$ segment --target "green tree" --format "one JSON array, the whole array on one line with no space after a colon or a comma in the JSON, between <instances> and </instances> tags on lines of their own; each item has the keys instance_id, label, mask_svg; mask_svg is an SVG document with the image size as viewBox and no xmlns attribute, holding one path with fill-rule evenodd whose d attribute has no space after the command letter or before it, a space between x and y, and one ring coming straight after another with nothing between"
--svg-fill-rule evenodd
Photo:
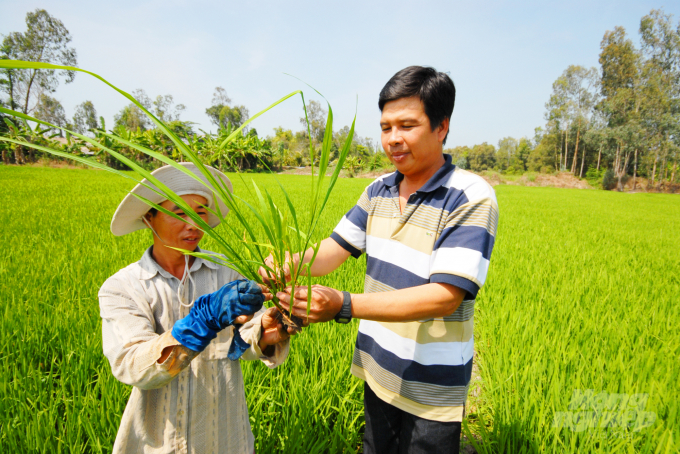
<instances>
[{"instance_id":1,"label":"green tree","mask_svg":"<svg viewBox=\"0 0 680 454\"><path fill-rule=\"evenodd\" d=\"M512 161L512 167L517 171L521 170L522 172L527 170L527 166L528 160L530 155L533 150L532 144L530 139L525 138L521 138Z\"/></svg>"},{"instance_id":2,"label":"green tree","mask_svg":"<svg viewBox=\"0 0 680 454\"><path fill-rule=\"evenodd\" d=\"M307 114L307 118L303 117L300 118L300 122L305 132L307 132L308 125L307 124L307 119L309 119L309 132L314 142L318 144L322 142L326 125L326 118L327 112L318 101L310 100L306 107Z\"/></svg>"},{"instance_id":3,"label":"green tree","mask_svg":"<svg viewBox=\"0 0 680 454\"><path fill-rule=\"evenodd\" d=\"M568 96L570 100L572 123L575 124L577 129L574 153L571 166L571 172L575 174L576 172L579 155L579 147L582 131L587 128L595 106L598 102L599 80L597 70L594 68L587 69L581 66L572 66L568 67L564 74L567 80ZM585 148L582 152L582 163L586 160ZM582 177L583 167L582 165L579 176Z\"/></svg>"},{"instance_id":4,"label":"green tree","mask_svg":"<svg viewBox=\"0 0 680 454\"><path fill-rule=\"evenodd\" d=\"M135 131L138 130L143 131L150 127L151 124L146 115L140 108L133 103L130 103L118 112L114 117L114 129L124 128L131 131ZM131 94L141 105L148 110L152 111L152 101L143 89L137 89L131 92Z\"/></svg>"},{"instance_id":5,"label":"green tree","mask_svg":"<svg viewBox=\"0 0 680 454\"><path fill-rule=\"evenodd\" d=\"M188 138L186 137L195 135L193 128L194 123L190 121L174 120L167 123L168 128L180 137Z\"/></svg>"},{"instance_id":6,"label":"green tree","mask_svg":"<svg viewBox=\"0 0 680 454\"><path fill-rule=\"evenodd\" d=\"M229 124L234 129L239 127L249 119L249 111L244 105L231 106L231 100L227 94L226 90L222 87L216 87L210 107L206 109L206 113L210 119L211 122L220 128L227 128Z\"/></svg>"},{"instance_id":7,"label":"green tree","mask_svg":"<svg viewBox=\"0 0 680 454\"><path fill-rule=\"evenodd\" d=\"M518 141L511 137L507 137L500 140L499 139L498 148L496 152L496 170L501 171L505 171L512 167L512 161L518 146ZM515 169L513 167L508 173L515 173Z\"/></svg>"},{"instance_id":8,"label":"green tree","mask_svg":"<svg viewBox=\"0 0 680 454\"><path fill-rule=\"evenodd\" d=\"M553 83L552 88L553 91L546 105L546 112L545 117L548 123L548 129L552 134L556 134L560 137L559 170L565 170L568 156L568 134L570 122L570 115L569 102L567 94L567 81L562 75ZM563 136L564 148L562 148L562 136Z\"/></svg>"},{"instance_id":9,"label":"green tree","mask_svg":"<svg viewBox=\"0 0 680 454\"><path fill-rule=\"evenodd\" d=\"M7 99L0 99L0 104L6 105L12 110L18 110L17 97L18 97L17 88L19 74L17 70L2 68L0 71L0 91L6 94ZM18 46L13 43L18 39L14 36L18 33L14 32L3 38L2 46L0 48L0 59L18 59ZM6 126L3 120L0 129Z\"/></svg>"},{"instance_id":10,"label":"green tree","mask_svg":"<svg viewBox=\"0 0 680 454\"><path fill-rule=\"evenodd\" d=\"M222 87L217 86L215 89L211 103L210 107L206 109L206 113L210 119L212 123L219 127L226 127L226 125L223 125L220 119L220 113L224 107L230 106L231 100L227 94L226 90Z\"/></svg>"},{"instance_id":11,"label":"green tree","mask_svg":"<svg viewBox=\"0 0 680 454\"><path fill-rule=\"evenodd\" d=\"M559 168L558 156L555 150L559 149L561 140L559 134L545 134L541 136L540 141L528 154L526 162L526 168L531 171L546 173L551 173Z\"/></svg>"},{"instance_id":12,"label":"green tree","mask_svg":"<svg viewBox=\"0 0 680 454\"><path fill-rule=\"evenodd\" d=\"M496 150L494 146L484 142L484 143L476 145L468 152L468 159L470 167L470 170L477 172L493 169L496 164Z\"/></svg>"},{"instance_id":13,"label":"green tree","mask_svg":"<svg viewBox=\"0 0 680 454\"><path fill-rule=\"evenodd\" d=\"M458 146L453 148L445 149L443 152L452 156L452 163L461 169L466 170L470 168L468 157L471 149L467 146Z\"/></svg>"},{"instance_id":14,"label":"green tree","mask_svg":"<svg viewBox=\"0 0 680 454\"><path fill-rule=\"evenodd\" d=\"M334 146L331 151L332 155L331 154L331 159L336 159L339 154L340 147L345 143L345 141L349 134L350 130L349 126L344 126L337 131L333 134L333 138ZM353 140L353 147L355 144L355 140ZM356 135L353 137L356 139ZM350 155L352 154L350 150Z\"/></svg>"},{"instance_id":15,"label":"green tree","mask_svg":"<svg viewBox=\"0 0 680 454\"><path fill-rule=\"evenodd\" d=\"M602 68L601 92L604 98L600 107L607 120L610 136L613 140L613 146L609 148L609 152L612 156L613 171L618 181L617 186L619 190L623 189L624 178L628 171L631 155L639 150L640 129L639 114L640 110L641 56L627 36L624 27L617 27L612 31L607 31L601 43L601 52L599 60Z\"/></svg>"},{"instance_id":16,"label":"green tree","mask_svg":"<svg viewBox=\"0 0 680 454\"><path fill-rule=\"evenodd\" d=\"M181 113L185 110L185 106L182 104L175 105L173 95L158 95L153 101L143 89L137 89L130 94L145 108L154 114L157 118L166 123L175 123L175 127L180 131L187 133L191 131L192 122L182 122L180 119ZM154 126L140 108L131 102L114 116L114 128L118 128L122 127L132 131L138 130L143 131ZM177 122L182 123L180 127Z\"/></svg>"},{"instance_id":17,"label":"green tree","mask_svg":"<svg viewBox=\"0 0 680 454\"><path fill-rule=\"evenodd\" d=\"M553 84L553 91L550 100L546 106L547 110L546 119L553 122L554 126L562 129L564 136L564 158L562 167L566 169L568 165L570 129L575 125L576 129L575 147L570 169L572 173L576 173L582 130L587 127L594 108L598 101L599 80L596 68L589 69L576 65L570 65Z\"/></svg>"},{"instance_id":18,"label":"green tree","mask_svg":"<svg viewBox=\"0 0 680 454\"><path fill-rule=\"evenodd\" d=\"M173 96L169 94L165 95L158 95L152 103L153 107L152 111L156 117L162 121L167 123L180 120L181 113L186 109L185 104L179 104L175 105Z\"/></svg>"},{"instance_id":19,"label":"green tree","mask_svg":"<svg viewBox=\"0 0 680 454\"><path fill-rule=\"evenodd\" d=\"M597 163L595 168L596 172L600 171L603 150L607 145L609 138L609 131L607 127L606 120L598 111L593 117L591 124L591 128L585 133L585 143L591 148L598 151Z\"/></svg>"},{"instance_id":20,"label":"green tree","mask_svg":"<svg viewBox=\"0 0 680 454\"><path fill-rule=\"evenodd\" d=\"M658 167L660 167L659 178L662 185L666 181L670 162L673 162L672 178L677 167L677 149L680 144L680 64L680 24L675 28L672 22L672 15L666 14L661 10L653 10L641 19L640 30L642 55L644 59L641 72L641 103L640 121L646 132L647 140L644 148L651 152L648 161L652 161L651 184L655 185ZM634 179L637 172L637 148L635 154Z\"/></svg>"},{"instance_id":21,"label":"green tree","mask_svg":"<svg viewBox=\"0 0 680 454\"><path fill-rule=\"evenodd\" d=\"M67 122L64 108L59 101L45 94L41 94L35 110L35 117L46 122L62 127L66 126ZM63 132L59 129L54 132L58 132L61 137Z\"/></svg>"},{"instance_id":22,"label":"green tree","mask_svg":"<svg viewBox=\"0 0 680 454\"><path fill-rule=\"evenodd\" d=\"M99 123L96 110L92 102L88 100L77 106L73 118L73 123L75 131L84 134L89 130L99 129Z\"/></svg>"},{"instance_id":23,"label":"green tree","mask_svg":"<svg viewBox=\"0 0 680 454\"><path fill-rule=\"evenodd\" d=\"M145 130L149 127L149 122L145 114L138 107L131 103L123 108L114 117L114 128L119 128L121 127L130 130Z\"/></svg>"},{"instance_id":24,"label":"green tree","mask_svg":"<svg viewBox=\"0 0 680 454\"><path fill-rule=\"evenodd\" d=\"M71 42L71 35L62 22L51 15L43 9L37 9L33 12L27 13L26 18L27 31L23 33L14 32L7 35L3 40L3 53L6 57L26 61L47 62L69 66L77 66L77 58L75 49L67 45ZM8 81L4 86L9 95L11 106L21 106L22 112L27 113L33 110L30 106L31 99L37 96L39 102L41 93L53 93L57 88L62 77L66 83L73 82L75 75L75 71L24 69L22 70L11 70L11 74L4 70L4 80Z\"/></svg>"},{"instance_id":25,"label":"green tree","mask_svg":"<svg viewBox=\"0 0 680 454\"><path fill-rule=\"evenodd\" d=\"M243 105L232 106L233 107L226 106L222 107L218 115L219 121L219 125L225 129L229 124L234 128L238 128L245 122L249 119L249 110Z\"/></svg>"}]
</instances>

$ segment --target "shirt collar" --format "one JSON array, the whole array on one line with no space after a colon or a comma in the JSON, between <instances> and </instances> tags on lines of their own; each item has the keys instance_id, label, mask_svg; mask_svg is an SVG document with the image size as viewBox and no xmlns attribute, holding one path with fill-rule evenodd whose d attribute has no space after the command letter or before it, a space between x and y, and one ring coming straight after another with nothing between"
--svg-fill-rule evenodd
<instances>
[{"instance_id":1,"label":"shirt collar","mask_svg":"<svg viewBox=\"0 0 680 454\"><path fill-rule=\"evenodd\" d=\"M452 163L452 159L451 155L443 154L445 162L435 173L417 192L432 192L442 186L446 185L450 173L455 167ZM396 171L382 180L386 187L393 187L398 186L401 181L403 180L404 176L401 172Z\"/></svg>"},{"instance_id":2,"label":"shirt collar","mask_svg":"<svg viewBox=\"0 0 680 454\"><path fill-rule=\"evenodd\" d=\"M160 266L152 256L153 246L150 246L144 253L139 262L140 268L139 279L146 280L153 278L158 273L166 279L171 279L175 277ZM200 258L196 257L193 264L190 269L190 273L197 271L200 267L204 265L211 269L216 270L219 265ZM206 252L197 247L196 252Z\"/></svg>"}]
</instances>

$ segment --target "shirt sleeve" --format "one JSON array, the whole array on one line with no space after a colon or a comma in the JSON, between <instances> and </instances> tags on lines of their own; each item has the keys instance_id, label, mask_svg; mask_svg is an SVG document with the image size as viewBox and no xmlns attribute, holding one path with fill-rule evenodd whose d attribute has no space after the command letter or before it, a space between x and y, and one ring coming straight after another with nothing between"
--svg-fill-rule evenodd
<instances>
[{"instance_id":1,"label":"shirt sleeve","mask_svg":"<svg viewBox=\"0 0 680 454\"><path fill-rule=\"evenodd\" d=\"M466 291L465 300L475 299L479 290L483 285L487 275L491 253L494 245L498 220L498 207L492 190L489 186L490 195L465 203L457 207L448 215L443 229L434 246L431 258L430 277L430 282L451 284Z\"/></svg>"},{"instance_id":2,"label":"shirt sleeve","mask_svg":"<svg viewBox=\"0 0 680 454\"><path fill-rule=\"evenodd\" d=\"M261 335L262 327L261 320L266 308L263 307L251 320L240 327L239 331L243 340L249 344L250 348L244 352L242 359L247 360L255 360L259 359L270 368L275 368L284 362L288 355L289 351L290 339L280 342L274 346L275 350L274 354L270 357L264 355L259 347L259 342Z\"/></svg>"},{"instance_id":3,"label":"shirt sleeve","mask_svg":"<svg viewBox=\"0 0 680 454\"><path fill-rule=\"evenodd\" d=\"M161 365L157 362L166 347L182 345L173 338L170 331L160 334L156 334L153 316L148 305L138 304L125 289L123 283L118 279L110 278L99 291L100 312L102 321L103 352L109 361L114 377L123 383L143 389L153 389L165 386L180 372L179 364L187 365L194 356L188 351L178 359L173 357L170 361L166 360Z\"/></svg>"},{"instance_id":4,"label":"shirt sleeve","mask_svg":"<svg viewBox=\"0 0 680 454\"><path fill-rule=\"evenodd\" d=\"M330 237L351 254L355 258L359 258L366 248L366 230L369 206L370 202L367 188L362 194L357 204L345 214L332 233Z\"/></svg>"}]
</instances>

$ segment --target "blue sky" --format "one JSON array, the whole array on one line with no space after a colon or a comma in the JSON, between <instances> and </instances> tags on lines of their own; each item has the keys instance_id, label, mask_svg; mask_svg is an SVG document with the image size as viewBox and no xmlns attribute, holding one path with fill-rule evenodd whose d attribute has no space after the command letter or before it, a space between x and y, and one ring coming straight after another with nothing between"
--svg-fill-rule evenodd
<instances>
[{"instance_id":1,"label":"blue sky","mask_svg":"<svg viewBox=\"0 0 680 454\"><path fill-rule=\"evenodd\" d=\"M41 7L64 22L73 37L72 45L78 50L78 66L98 73L126 91L142 88L152 97L167 93L188 107L182 118L197 122L201 128L214 130L205 114L216 86L224 86L234 103L248 106L251 115L293 90L302 88L310 99L318 99L298 81L283 74L288 72L308 81L326 96L335 111L335 129L351 123L357 105L357 134L379 139L378 92L396 71L413 64L428 65L449 73L457 86L457 99L447 146L468 145L484 142L495 144L503 137L533 137L535 127L543 125L544 104L548 99L553 81L571 64L597 67L600 42L606 30L622 25L637 44L640 18L652 9L662 7L680 19L680 2L616 1L526 2L493 1L479 2L375 2L359 1L329 2L225 2L164 0L100 2L68 1L0 1L0 33L25 30L25 12ZM127 103L121 96L85 74L79 74L73 84L61 85L54 96L62 102L70 118L77 103L90 99L111 126L114 114ZM261 135L271 134L276 126L300 130L301 103L299 98L290 100L256 120L253 125Z\"/></svg>"}]
</instances>

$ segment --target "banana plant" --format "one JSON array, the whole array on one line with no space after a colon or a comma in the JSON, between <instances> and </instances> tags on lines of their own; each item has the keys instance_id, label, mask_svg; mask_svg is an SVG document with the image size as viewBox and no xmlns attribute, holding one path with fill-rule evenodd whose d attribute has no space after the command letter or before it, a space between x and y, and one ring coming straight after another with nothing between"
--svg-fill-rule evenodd
<instances>
[{"instance_id":1,"label":"banana plant","mask_svg":"<svg viewBox=\"0 0 680 454\"><path fill-rule=\"evenodd\" d=\"M9 60L0 60L0 68L13 69L38 69L76 71L86 73L112 88L140 108L181 154L182 159L193 163L209 183L204 183L202 179L164 154L120 136L101 131L97 135L111 141L98 141L65 128L56 126L23 113L0 107L0 111L23 121L30 121L51 128L61 129L77 138L102 150L132 170L132 174L46 146L29 143L18 137L0 136L0 141L28 147L75 161L119 175L145 187L179 206L193 223L217 243L220 254L181 250L185 254L201 258L230 268L246 278L268 286L274 295L288 285L295 287L303 283L311 285L311 267L318 251L318 244L313 244L312 239L351 146L356 116L340 152L333 174L326 180L332 142L333 111L328 103L328 117L321 149L317 152L311 140L311 132L303 92L299 90L290 93L256 114L220 142L216 149L223 150L233 141L242 136L242 130L255 119L287 99L300 95L310 138L309 149L311 161L319 165L312 167L309 196L302 204L297 200L293 201L282 184L278 183L286 203L278 206L267 188L261 189L253 180L251 194L255 202L250 202L232 192L224 181L215 177L204 164L195 150L187 144L162 121L155 116L133 97L93 72L78 68L47 63ZM221 222L224 230L213 229L179 196L136 162L115 149L115 144L133 149L180 171L202 184L229 208L233 222ZM294 253L302 256L311 247L314 251L311 262L303 266L296 266L293 260ZM140 195L136 197L161 212L185 222L190 222ZM300 322L289 318L275 296L272 303L279 309L286 324L299 329ZM216 210L209 210L223 221L226 215L216 203ZM265 281L257 272L262 266L273 278ZM240 239L238 248L233 246L226 235ZM298 214L303 212L309 213L305 222ZM286 283L286 267L290 273L290 283ZM266 263L265 259L271 254L274 263ZM256 222L250 221L249 214L255 216ZM308 300L308 314L311 301L311 291Z\"/></svg>"},{"instance_id":2,"label":"banana plant","mask_svg":"<svg viewBox=\"0 0 680 454\"><path fill-rule=\"evenodd\" d=\"M348 170L350 176L352 176L352 177L356 175L357 171L361 169L361 158L360 158L356 156L351 156L346 159L346 166Z\"/></svg>"},{"instance_id":3,"label":"banana plant","mask_svg":"<svg viewBox=\"0 0 680 454\"><path fill-rule=\"evenodd\" d=\"M50 144L56 147L64 147L58 141L52 140L60 133L55 133L45 138L45 136L52 128L42 128L38 124L34 129L26 120L20 120L13 122L8 118L3 118L8 129L8 136L16 139L20 139L24 142L42 144ZM23 164L34 159L29 154L28 161L24 153L24 148L22 145L12 144L9 148L13 149L16 163Z\"/></svg>"}]
</instances>

